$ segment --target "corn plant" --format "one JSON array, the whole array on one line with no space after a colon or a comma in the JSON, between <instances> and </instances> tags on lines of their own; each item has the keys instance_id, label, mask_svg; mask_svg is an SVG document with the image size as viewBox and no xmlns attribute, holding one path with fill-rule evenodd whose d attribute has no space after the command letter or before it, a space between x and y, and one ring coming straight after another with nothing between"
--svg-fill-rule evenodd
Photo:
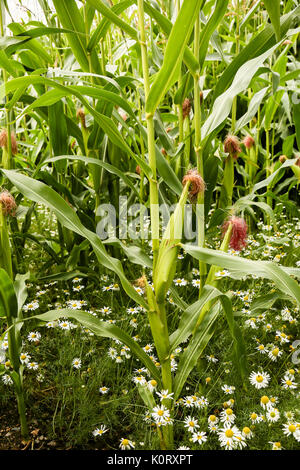
<instances>
[{"instance_id":1,"label":"corn plant","mask_svg":"<svg viewBox=\"0 0 300 470\"><path fill-rule=\"evenodd\" d=\"M117 275L126 294L145 310L160 363L159 370L139 345L126 333L116 326L94 318L87 312L62 309L23 319L15 308L5 312L9 335L14 335L16 326L32 319L49 321L62 317L72 317L99 336L117 339L128 346L167 395L163 402L169 419L157 427L162 449L172 449L174 445L173 427L174 399L178 399L190 374L213 335L220 315L224 314L234 343L234 361L244 388L247 365L243 337L233 315L230 294L221 292L216 274L219 268L229 269L238 277L253 275L272 280L278 289L300 304L300 289L290 270L268 262L247 260L227 253L228 249L245 229L244 213L256 220L255 208L272 221L276 185L289 169L293 169L292 187L299 182L299 165L293 142L299 142L299 105L288 106L295 117L295 134L282 152L288 154L285 161L275 161L275 118L283 112L279 102L285 97L286 108L298 70L288 71L288 64L295 65L289 53L296 43L298 32L293 26L300 13L300 7L292 9L289 1L281 13L279 1L264 1L264 9L257 3L244 14L241 2L193 0L154 2L143 0L124 0L112 3L100 0L85 0L80 7L75 0L53 0L56 16L51 19L46 11L47 25L7 25L14 36L5 36L2 28L4 51L0 59L4 71L0 94L5 103L5 126L8 142L2 154L2 171L4 184L33 202L45 205L56 215L59 235L60 253L51 253L55 264L76 267L80 260L82 269L88 272L89 243L99 264ZM96 209L106 197L117 199L125 193L131 200L146 203L150 210L152 259L146 254L143 242L127 245L116 237L104 244L95 232L99 217ZM198 301L190 305L181 302L183 312L177 328L171 333L166 300L176 274L179 248L199 262L200 284ZM153 286L145 274L140 278L146 295L139 295L120 260L124 253L132 263L152 269ZM13 158L11 134L11 125L22 123L27 134L33 134L30 151ZM189 200L197 225L196 244L186 244L183 236L184 210ZM206 249L207 232L224 222L221 250ZM159 217L159 203L166 200L177 205L166 227L162 229ZM171 369L171 354L177 346L188 339L188 344L175 375ZM150 411L155 407L154 396L145 385L138 385L139 393ZM221 35L233 36L237 30L237 40L222 48ZM27 237L33 207L19 233ZM12 367L19 378L15 385L22 383L17 355ZM257 8L264 20L262 29L256 33ZM0 258L1 265L13 280L13 268ZM135 19L130 22L124 13L131 7L135 7ZM9 247L7 226L2 222L2 238ZM251 39L245 42L241 48L242 32L247 32ZM234 14L234 21L225 21L229 7ZM165 128L165 123L176 123L170 135ZM242 175L244 186L236 186L237 173ZM219 60L210 65L211 54L217 51ZM10 351L13 358L17 349L11 342ZM242 144L237 134L242 131L245 137ZM113 72L111 66L114 58L118 64ZM16 67L14 56L19 57L21 63ZM22 420L25 410L21 407L19 411Z\"/></svg>"}]
</instances>

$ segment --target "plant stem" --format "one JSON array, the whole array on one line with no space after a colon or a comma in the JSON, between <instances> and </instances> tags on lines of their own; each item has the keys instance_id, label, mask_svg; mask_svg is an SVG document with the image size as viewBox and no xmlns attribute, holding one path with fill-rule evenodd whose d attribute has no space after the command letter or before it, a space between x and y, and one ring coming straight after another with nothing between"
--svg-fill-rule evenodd
<instances>
[{"instance_id":1,"label":"plant stem","mask_svg":"<svg viewBox=\"0 0 300 470\"><path fill-rule=\"evenodd\" d=\"M194 79L194 117L195 139L195 150L197 161L197 169L204 181L203 153L201 143L201 106L200 97L199 76L197 73ZM196 210L198 246L203 248L205 245L205 222L204 199L204 192L198 194ZM196 19L194 31L194 54L197 59L199 56L200 26L200 18L198 14ZM199 298L200 296L205 282L206 270L206 264L199 260L200 285L199 288Z\"/></svg>"},{"instance_id":2,"label":"plant stem","mask_svg":"<svg viewBox=\"0 0 300 470\"><path fill-rule=\"evenodd\" d=\"M153 256L153 271L156 265L159 247L159 209L158 186L156 175L156 160L155 137L153 115L146 114L147 128L148 151L149 165L152 172L152 176L149 181L150 191L150 209L151 229ZM150 90L150 82L148 62L146 39L144 20L144 0L138 0L138 11L141 53L142 53L142 64L144 83L145 103L146 103Z\"/></svg>"}]
</instances>

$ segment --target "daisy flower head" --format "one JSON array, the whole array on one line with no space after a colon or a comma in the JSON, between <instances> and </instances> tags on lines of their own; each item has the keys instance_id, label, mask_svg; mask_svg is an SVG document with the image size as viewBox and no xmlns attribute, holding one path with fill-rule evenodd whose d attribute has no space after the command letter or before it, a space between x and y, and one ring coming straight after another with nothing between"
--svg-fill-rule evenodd
<instances>
[{"instance_id":1,"label":"daisy flower head","mask_svg":"<svg viewBox=\"0 0 300 470\"><path fill-rule=\"evenodd\" d=\"M263 344L259 344L256 348L257 351L261 354L266 354L267 351L265 346Z\"/></svg>"},{"instance_id":2,"label":"daisy flower head","mask_svg":"<svg viewBox=\"0 0 300 470\"><path fill-rule=\"evenodd\" d=\"M96 428L92 433L94 437L101 436L106 432L109 430L109 429L104 426L106 425L101 425L100 428Z\"/></svg>"},{"instance_id":3,"label":"daisy flower head","mask_svg":"<svg viewBox=\"0 0 300 470\"><path fill-rule=\"evenodd\" d=\"M154 407L151 414L155 422L159 422L162 424L166 424L166 421L169 417L170 419L170 411L163 405L158 406Z\"/></svg>"},{"instance_id":4,"label":"daisy flower head","mask_svg":"<svg viewBox=\"0 0 300 470\"><path fill-rule=\"evenodd\" d=\"M133 380L136 385L141 385L143 386L147 384L147 382L144 376L140 375L139 376L135 376L134 375Z\"/></svg>"},{"instance_id":5,"label":"daisy flower head","mask_svg":"<svg viewBox=\"0 0 300 470\"><path fill-rule=\"evenodd\" d=\"M31 342L38 343L40 341L41 335L39 332L35 332L33 331L28 334L27 339Z\"/></svg>"},{"instance_id":6,"label":"daisy flower head","mask_svg":"<svg viewBox=\"0 0 300 470\"><path fill-rule=\"evenodd\" d=\"M39 307L39 302L35 300L34 301L23 306L23 310L26 312L28 311L32 311L38 309Z\"/></svg>"},{"instance_id":7,"label":"daisy flower head","mask_svg":"<svg viewBox=\"0 0 300 470\"><path fill-rule=\"evenodd\" d=\"M26 364L28 363L30 359L30 355L28 353L24 352L25 353L21 353L20 356L20 361L22 364Z\"/></svg>"},{"instance_id":8,"label":"daisy flower head","mask_svg":"<svg viewBox=\"0 0 300 470\"><path fill-rule=\"evenodd\" d=\"M300 423L296 422L290 422L283 425L283 433L287 436L294 436L297 441L300 442Z\"/></svg>"},{"instance_id":9,"label":"daisy flower head","mask_svg":"<svg viewBox=\"0 0 300 470\"><path fill-rule=\"evenodd\" d=\"M270 380L270 376L269 374L262 371L256 372L252 371L249 378L251 384L255 386L257 389L264 388L268 386Z\"/></svg>"},{"instance_id":10,"label":"daisy flower head","mask_svg":"<svg viewBox=\"0 0 300 470\"><path fill-rule=\"evenodd\" d=\"M217 271L215 274L216 277L228 277L230 276L230 272L228 270L224 269L225 270Z\"/></svg>"},{"instance_id":11,"label":"daisy flower head","mask_svg":"<svg viewBox=\"0 0 300 470\"><path fill-rule=\"evenodd\" d=\"M198 427L199 429L198 420L190 416L187 416L184 421L184 427L186 427L189 432L195 432Z\"/></svg>"},{"instance_id":12,"label":"daisy flower head","mask_svg":"<svg viewBox=\"0 0 300 470\"><path fill-rule=\"evenodd\" d=\"M186 286L188 282L183 278L178 278L174 280L175 285L178 286Z\"/></svg>"},{"instance_id":13,"label":"daisy flower head","mask_svg":"<svg viewBox=\"0 0 300 470\"><path fill-rule=\"evenodd\" d=\"M278 330L276 331L276 335L279 339L281 344L288 343L289 341L289 340L287 336L285 333Z\"/></svg>"},{"instance_id":14,"label":"daisy flower head","mask_svg":"<svg viewBox=\"0 0 300 470\"><path fill-rule=\"evenodd\" d=\"M281 450L284 448L280 445L282 444L278 441L279 442L275 442L269 441L269 442L272 446L272 450Z\"/></svg>"},{"instance_id":15,"label":"daisy flower head","mask_svg":"<svg viewBox=\"0 0 300 470\"><path fill-rule=\"evenodd\" d=\"M11 376L7 374L3 374L2 377L2 382L6 385L12 385L13 383L13 381L11 377L9 377Z\"/></svg>"},{"instance_id":16,"label":"daisy flower head","mask_svg":"<svg viewBox=\"0 0 300 470\"><path fill-rule=\"evenodd\" d=\"M200 445L207 441L207 437L206 432L199 431L201 432L196 432L192 434L192 441L195 443L199 443Z\"/></svg>"},{"instance_id":17,"label":"daisy flower head","mask_svg":"<svg viewBox=\"0 0 300 470\"><path fill-rule=\"evenodd\" d=\"M82 368L81 367L81 365L82 363L80 358L74 358L72 362L73 368L78 369Z\"/></svg>"},{"instance_id":18,"label":"daisy flower head","mask_svg":"<svg viewBox=\"0 0 300 470\"><path fill-rule=\"evenodd\" d=\"M250 415L250 419L253 424L259 423L259 422L263 421L263 420L262 416L257 414L258 413L252 412Z\"/></svg>"},{"instance_id":19,"label":"daisy flower head","mask_svg":"<svg viewBox=\"0 0 300 470\"><path fill-rule=\"evenodd\" d=\"M209 427L210 425L214 425L218 423L219 419L216 415L210 415L208 418L208 423Z\"/></svg>"},{"instance_id":20,"label":"daisy flower head","mask_svg":"<svg viewBox=\"0 0 300 470\"><path fill-rule=\"evenodd\" d=\"M269 398L269 397L265 395L263 396L262 396L260 400L260 405L264 408L262 409L266 409L268 410L273 407L273 403L272 402Z\"/></svg>"},{"instance_id":21,"label":"daisy flower head","mask_svg":"<svg viewBox=\"0 0 300 470\"><path fill-rule=\"evenodd\" d=\"M226 449L224 450L232 450L237 448L238 444L241 440L242 439L242 435L237 426L233 425L229 422L225 422L223 428L218 430L218 434L220 445Z\"/></svg>"},{"instance_id":22,"label":"daisy flower head","mask_svg":"<svg viewBox=\"0 0 300 470\"><path fill-rule=\"evenodd\" d=\"M267 420L271 422L276 422L278 421L280 417L280 413L278 409L274 408L272 408L267 411L266 416Z\"/></svg>"},{"instance_id":23,"label":"daisy flower head","mask_svg":"<svg viewBox=\"0 0 300 470\"><path fill-rule=\"evenodd\" d=\"M225 422L233 423L235 420L236 416L231 408L227 408L227 409L222 411L220 414L220 421L224 423Z\"/></svg>"},{"instance_id":24,"label":"daisy flower head","mask_svg":"<svg viewBox=\"0 0 300 470\"><path fill-rule=\"evenodd\" d=\"M276 362L279 357L283 354L282 351L280 351L278 347L274 347L276 348L272 348L268 353L268 357L273 361Z\"/></svg>"},{"instance_id":25,"label":"daisy flower head","mask_svg":"<svg viewBox=\"0 0 300 470\"><path fill-rule=\"evenodd\" d=\"M213 355L206 355L206 358L208 362L217 363L218 361L218 359Z\"/></svg>"},{"instance_id":26,"label":"daisy flower head","mask_svg":"<svg viewBox=\"0 0 300 470\"><path fill-rule=\"evenodd\" d=\"M121 438L119 448L120 446L121 450L130 450L131 448L133 449L135 448L135 444L134 442L130 440L125 438Z\"/></svg>"},{"instance_id":27,"label":"daisy flower head","mask_svg":"<svg viewBox=\"0 0 300 470\"><path fill-rule=\"evenodd\" d=\"M286 375L285 375L283 379L281 379L282 385L284 389L288 390L292 389L296 389L297 387L297 383L292 380L291 380L290 376Z\"/></svg>"},{"instance_id":28,"label":"daisy flower head","mask_svg":"<svg viewBox=\"0 0 300 470\"><path fill-rule=\"evenodd\" d=\"M109 315L112 311L113 310L109 307L104 306L104 308L103 306L100 310L100 313L104 315Z\"/></svg>"},{"instance_id":29,"label":"daisy flower head","mask_svg":"<svg viewBox=\"0 0 300 470\"><path fill-rule=\"evenodd\" d=\"M209 404L208 398L207 400L204 396L200 396L202 397L196 399L195 404L196 407L202 409L208 406Z\"/></svg>"},{"instance_id":30,"label":"daisy flower head","mask_svg":"<svg viewBox=\"0 0 300 470\"><path fill-rule=\"evenodd\" d=\"M161 401L165 399L173 399L173 397L174 393L169 393L169 391L167 390L163 390L160 392L156 392L156 393L160 398Z\"/></svg>"},{"instance_id":31,"label":"daisy flower head","mask_svg":"<svg viewBox=\"0 0 300 470\"><path fill-rule=\"evenodd\" d=\"M37 362L28 362L27 365L28 369L33 370L38 370L39 366Z\"/></svg>"},{"instance_id":32,"label":"daisy flower head","mask_svg":"<svg viewBox=\"0 0 300 470\"><path fill-rule=\"evenodd\" d=\"M158 384L156 380L152 379L153 380L149 380L147 384L150 391L151 392L153 392L154 391Z\"/></svg>"},{"instance_id":33,"label":"daisy flower head","mask_svg":"<svg viewBox=\"0 0 300 470\"><path fill-rule=\"evenodd\" d=\"M99 392L104 395L104 394L108 393L109 389L108 387L104 386L103 386L99 388Z\"/></svg>"},{"instance_id":34,"label":"daisy flower head","mask_svg":"<svg viewBox=\"0 0 300 470\"><path fill-rule=\"evenodd\" d=\"M235 390L235 387L233 386L229 386L225 384L221 387L223 389L221 390L225 392L225 394L233 394Z\"/></svg>"},{"instance_id":35,"label":"daisy flower head","mask_svg":"<svg viewBox=\"0 0 300 470\"><path fill-rule=\"evenodd\" d=\"M250 428L246 426L246 427L243 428L242 432L242 436L246 439L251 439L249 438L253 437L253 433Z\"/></svg>"}]
</instances>

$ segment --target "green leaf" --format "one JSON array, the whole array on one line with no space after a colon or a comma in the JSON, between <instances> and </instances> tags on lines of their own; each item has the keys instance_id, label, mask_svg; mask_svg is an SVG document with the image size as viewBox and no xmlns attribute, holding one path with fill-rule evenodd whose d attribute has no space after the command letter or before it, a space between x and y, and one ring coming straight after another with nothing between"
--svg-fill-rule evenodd
<instances>
[{"instance_id":1,"label":"green leaf","mask_svg":"<svg viewBox=\"0 0 300 470\"><path fill-rule=\"evenodd\" d=\"M174 81L174 77L183 59L184 50L186 46L195 22L196 17L199 13L202 2L202 0L184 0L174 25L171 31L165 51L163 64L151 88L146 104L146 112L153 115L159 104L173 82Z\"/></svg>"},{"instance_id":2,"label":"green leaf","mask_svg":"<svg viewBox=\"0 0 300 470\"><path fill-rule=\"evenodd\" d=\"M87 0L87 2L100 12L103 16L110 20L110 22L111 22L117 26L118 26L125 32L134 39L138 39L137 31L127 23L120 18L117 14L115 14L113 10L104 5L104 3L100 0Z\"/></svg>"},{"instance_id":3,"label":"green leaf","mask_svg":"<svg viewBox=\"0 0 300 470\"><path fill-rule=\"evenodd\" d=\"M180 245L184 250L193 257L206 263L226 269L233 273L239 273L244 276L251 275L268 279L274 282L277 288L285 294L287 294L300 305L300 288L297 282L289 276L284 269L273 262L267 261L261 261L246 259L239 256L235 256L216 250L201 248L190 245Z\"/></svg>"},{"instance_id":4,"label":"green leaf","mask_svg":"<svg viewBox=\"0 0 300 470\"><path fill-rule=\"evenodd\" d=\"M218 96L214 103L213 107L203 125L201 132L205 138L206 142L211 133L221 125L230 113L232 108L233 98L246 89L247 89L251 80L257 71L262 65L267 58L270 56L279 45L276 44L261 55L250 60L242 65L236 74L231 85L222 95Z\"/></svg>"},{"instance_id":5,"label":"green leaf","mask_svg":"<svg viewBox=\"0 0 300 470\"><path fill-rule=\"evenodd\" d=\"M120 170L116 167L110 164L94 158L78 155L61 155L55 157L49 158L43 161L40 165L42 166L48 163L53 162L64 160L82 161L83 163L97 165L111 173L116 175L125 182L124 183L132 189L139 198L139 193L131 181L124 172Z\"/></svg>"},{"instance_id":6,"label":"green leaf","mask_svg":"<svg viewBox=\"0 0 300 470\"><path fill-rule=\"evenodd\" d=\"M279 41L281 36L280 33L280 0L264 0L264 4L267 10L272 24L275 31L277 41Z\"/></svg>"},{"instance_id":7,"label":"green leaf","mask_svg":"<svg viewBox=\"0 0 300 470\"><path fill-rule=\"evenodd\" d=\"M18 305L18 312L20 312L27 298L27 289L26 282L29 278L31 273L27 272L26 274L17 274L15 278L14 285L14 289L17 297Z\"/></svg>"},{"instance_id":8,"label":"green leaf","mask_svg":"<svg viewBox=\"0 0 300 470\"><path fill-rule=\"evenodd\" d=\"M202 69L206 56L210 38L216 29L218 25L222 20L227 9L228 4L228 0L217 0L212 14L202 31L201 30L199 49L199 58L200 70Z\"/></svg>"},{"instance_id":9,"label":"green leaf","mask_svg":"<svg viewBox=\"0 0 300 470\"><path fill-rule=\"evenodd\" d=\"M260 33L253 37L249 43L241 51L235 59L230 62L220 77L214 89L213 100L214 102L218 96L222 94L231 83L237 72L244 63L262 54L273 46L275 45L276 39L272 25L267 25ZM286 34L292 23L295 18L300 15L300 6L294 9L294 10L283 16L280 21L281 27L281 33L282 35Z\"/></svg>"}]
</instances>

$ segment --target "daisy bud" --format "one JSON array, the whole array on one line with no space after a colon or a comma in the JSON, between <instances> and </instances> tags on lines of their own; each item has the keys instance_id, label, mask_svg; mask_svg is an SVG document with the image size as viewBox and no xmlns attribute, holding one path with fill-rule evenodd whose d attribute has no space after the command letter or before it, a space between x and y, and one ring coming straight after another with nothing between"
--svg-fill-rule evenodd
<instances>
[{"instance_id":1,"label":"daisy bud","mask_svg":"<svg viewBox=\"0 0 300 470\"><path fill-rule=\"evenodd\" d=\"M255 142L252 136L248 135L244 138L243 142L246 148L248 149L252 148L255 143Z\"/></svg>"},{"instance_id":2,"label":"daisy bud","mask_svg":"<svg viewBox=\"0 0 300 470\"><path fill-rule=\"evenodd\" d=\"M17 206L14 197L6 190L5 190L0 193L0 205L2 209L3 214L6 216L10 215L14 217L16 210Z\"/></svg>"},{"instance_id":3,"label":"daisy bud","mask_svg":"<svg viewBox=\"0 0 300 470\"><path fill-rule=\"evenodd\" d=\"M282 164L287 160L287 156L285 155L281 155L279 158L280 163L282 163Z\"/></svg>"},{"instance_id":4,"label":"daisy bud","mask_svg":"<svg viewBox=\"0 0 300 470\"><path fill-rule=\"evenodd\" d=\"M5 129L3 129L0 134L0 145L1 147L6 149L7 151L8 145L8 137L7 130ZM17 154L18 150L17 143L14 133L11 133L11 150L13 155Z\"/></svg>"},{"instance_id":5,"label":"daisy bud","mask_svg":"<svg viewBox=\"0 0 300 470\"><path fill-rule=\"evenodd\" d=\"M224 149L225 153L227 153L235 159L237 159L239 154L242 150L239 144L239 140L236 136L230 135L228 135L225 140L224 143Z\"/></svg>"},{"instance_id":6,"label":"daisy bud","mask_svg":"<svg viewBox=\"0 0 300 470\"><path fill-rule=\"evenodd\" d=\"M86 125L85 116L86 116L84 111L81 107L80 109L78 109L76 114L76 118L80 120L83 128L86 129Z\"/></svg>"},{"instance_id":7,"label":"daisy bud","mask_svg":"<svg viewBox=\"0 0 300 470\"><path fill-rule=\"evenodd\" d=\"M230 239L229 246L236 251L240 251L244 247L246 246L247 242L247 225L244 219L239 217L233 216L226 221L225 221L222 227L222 237L224 237L229 227L232 226L232 231Z\"/></svg>"},{"instance_id":8,"label":"daisy bud","mask_svg":"<svg viewBox=\"0 0 300 470\"><path fill-rule=\"evenodd\" d=\"M189 116L191 109L191 103L189 99L187 97L182 104L183 119L184 119Z\"/></svg>"},{"instance_id":9,"label":"daisy bud","mask_svg":"<svg viewBox=\"0 0 300 470\"><path fill-rule=\"evenodd\" d=\"M182 181L183 187L189 180L190 184L189 193L189 197L192 202L196 201L197 197L197 195L203 193L205 189L205 183L203 179L199 173L198 172L196 168L189 170L185 176L184 177Z\"/></svg>"}]
</instances>

